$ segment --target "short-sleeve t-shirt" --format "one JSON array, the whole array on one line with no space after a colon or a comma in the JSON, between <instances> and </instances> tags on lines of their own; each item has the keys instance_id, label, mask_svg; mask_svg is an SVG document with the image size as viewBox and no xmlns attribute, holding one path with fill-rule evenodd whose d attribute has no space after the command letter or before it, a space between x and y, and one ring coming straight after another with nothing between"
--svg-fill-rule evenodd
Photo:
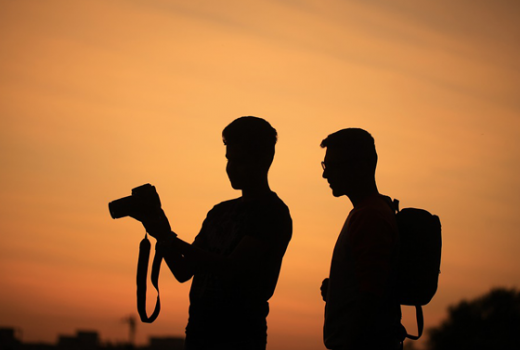
<instances>
[{"instance_id":1,"label":"short-sleeve t-shirt","mask_svg":"<svg viewBox=\"0 0 520 350\"><path fill-rule=\"evenodd\" d=\"M224 278L212 273L196 273L193 278L190 294L189 322L186 331L187 336L206 337L223 340L231 337L235 339L239 338L265 340L266 334L266 317L269 311L268 301L274 292L285 252L292 235L292 222L288 207L284 203L275 193L271 192L261 198L246 202L241 198L223 202L215 206L208 214L193 244L206 251L223 256L229 256L245 236L251 236L268 244L269 252L262 264L262 271L254 275L243 274L234 278Z\"/></svg>"},{"instance_id":2,"label":"short-sleeve t-shirt","mask_svg":"<svg viewBox=\"0 0 520 350\"><path fill-rule=\"evenodd\" d=\"M325 312L324 337L326 348L339 348L345 344L345 337L352 337L352 325L356 324L356 316L353 311L359 299L361 293L367 293L378 297L382 302L377 318L377 322L370 331L374 334L389 333L399 322L401 317L399 305L393 297L398 250L399 235L394 213L390 204L390 198L380 195L375 195L367 198L353 208L348 217L335 245L332 259Z\"/></svg>"}]
</instances>

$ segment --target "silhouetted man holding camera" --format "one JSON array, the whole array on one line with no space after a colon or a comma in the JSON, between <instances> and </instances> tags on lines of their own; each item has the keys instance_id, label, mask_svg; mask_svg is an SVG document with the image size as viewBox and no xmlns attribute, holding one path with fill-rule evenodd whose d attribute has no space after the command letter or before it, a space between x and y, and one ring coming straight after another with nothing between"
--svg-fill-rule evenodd
<instances>
[{"instance_id":1,"label":"silhouetted man holding camera","mask_svg":"<svg viewBox=\"0 0 520 350\"><path fill-rule=\"evenodd\" d=\"M325 303L324 342L328 349L339 350L387 350L402 349L403 329L400 322L401 316L400 306L394 296L399 236L395 217L390 198L379 194L375 179L377 156L373 137L363 129L348 128L335 132L323 140L321 146L327 148L325 158L322 164L324 177L328 182L335 197L346 195L354 205L340 233L333 253L329 278L324 280L321 289Z\"/></svg>"},{"instance_id":2,"label":"silhouetted man holding camera","mask_svg":"<svg viewBox=\"0 0 520 350\"><path fill-rule=\"evenodd\" d=\"M266 320L269 310L268 301L273 294L277 283L283 257L292 235L292 221L287 206L270 188L268 182L268 172L274 157L277 132L267 121L254 117L240 117L223 130L223 141L226 146L227 172L232 188L243 191L241 197L218 204L208 213L200 231L191 245L181 240L172 233L166 217L160 209L137 219L141 221L149 233L157 239L157 252L162 255L176 279L182 283L193 277L190 293L189 321L186 330L185 350L264 350L266 346L267 329Z\"/></svg>"}]
</instances>

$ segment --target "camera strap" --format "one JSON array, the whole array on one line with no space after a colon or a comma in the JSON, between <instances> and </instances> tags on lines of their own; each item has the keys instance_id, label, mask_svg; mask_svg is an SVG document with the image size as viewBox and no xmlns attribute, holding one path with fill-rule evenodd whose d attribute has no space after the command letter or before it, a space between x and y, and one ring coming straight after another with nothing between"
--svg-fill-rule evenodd
<instances>
[{"instance_id":1,"label":"camera strap","mask_svg":"<svg viewBox=\"0 0 520 350\"><path fill-rule=\"evenodd\" d=\"M151 277L151 281L157 292L157 299L154 311L150 317L147 316L146 307L147 274L151 247L151 244L147 237L146 233L144 238L141 242L140 241L136 283L137 281L137 308L141 321L145 323L152 323L158 317L160 310L160 298L158 284L159 275L161 262L162 262L162 256L156 252L154 258L152 265Z\"/></svg>"}]
</instances>

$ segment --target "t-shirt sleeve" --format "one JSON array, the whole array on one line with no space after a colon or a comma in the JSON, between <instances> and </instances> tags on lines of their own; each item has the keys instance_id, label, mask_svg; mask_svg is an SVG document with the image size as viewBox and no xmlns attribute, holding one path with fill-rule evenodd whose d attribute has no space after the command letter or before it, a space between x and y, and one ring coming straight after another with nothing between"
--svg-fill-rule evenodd
<instances>
[{"instance_id":1,"label":"t-shirt sleeve","mask_svg":"<svg viewBox=\"0 0 520 350\"><path fill-rule=\"evenodd\" d=\"M205 219L199 232L195 238L192 244L194 246L199 247L197 248L207 249L207 240L206 236L208 228L208 227L213 219L217 214L221 205L219 204L213 207L207 214Z\"/></svg>"},{"instance_id":2,"label":"t-shirt sleeve","mask_svg":"<svg viewBox=\"0 0 520 350\"><path fill-rule=\"evenodd\" d=\"M292 236L292 220L288 208L281 205L273 205L256 210L249 218L247 225L246 235L250 236L269 244L279 245L277 244L287 245Z\"/></svg>"}]
</instances>

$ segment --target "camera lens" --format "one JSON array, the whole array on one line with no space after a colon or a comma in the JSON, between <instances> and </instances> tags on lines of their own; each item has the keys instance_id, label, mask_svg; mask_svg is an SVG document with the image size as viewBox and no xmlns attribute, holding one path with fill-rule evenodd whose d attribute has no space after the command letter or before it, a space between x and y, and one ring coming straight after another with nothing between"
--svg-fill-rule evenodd
<instances>
[{"instance_id":1,"label":"camera lens","mask_svg":"<svg viewBox=\"0 0 520 350\"><path fill-rule=\"evenodd\" d=\"M134 201L136 200L132 196L128 196L111 202L109 204L109 208L110 214L113 219L124 217L130 215L134 209L135 205Z\"/></svg>"}]
</instances>

